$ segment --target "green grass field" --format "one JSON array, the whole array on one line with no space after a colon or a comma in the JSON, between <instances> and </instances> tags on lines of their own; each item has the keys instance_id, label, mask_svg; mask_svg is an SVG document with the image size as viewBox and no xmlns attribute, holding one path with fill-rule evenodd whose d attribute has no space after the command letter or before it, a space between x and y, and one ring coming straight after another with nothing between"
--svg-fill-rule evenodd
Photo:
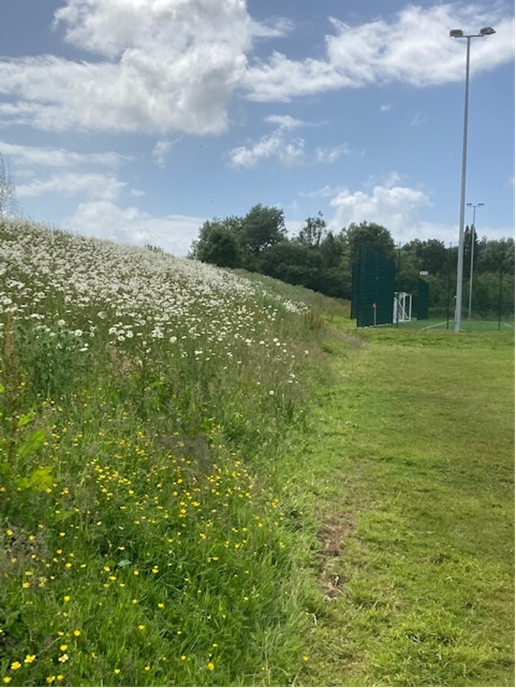
<instances>
[{"instance_id":1,"label":"green grass field","mask_svg":"<svg viewBox=\"0 0 516 688\"><path fill-rule=\"evenodd\" d=\"M462 321L462 330L465 332L477 332L514 331L514 320L508 320L503 318L500 320L487 320L473 319L469 320L465 318ZM398 323L398 329L448 330L453 331L454 325L453 316L448 320L444 319L414 320L409 323Z\"/></svg>"},{"instance_id":2,"label":"green grass field","mask_svg":"<svg viewBox=\"0 0 516 688\"><path fill-rule=\"evenodd\" d=\"M320 431L303 449L305 464L310 467L315 509L320 525L319 581L327 597L325 605L313 617L311 662L304 680L311 685L408 685L497 686L514 685L514 336L510 333L472 333L467 335L377 328L359 331L354 350L345 347L333 357L339 381L321 392Z\"/></svg>"},{"instance_id":3,"label":"green grass field","mask_svg":"<svg viewBox=\"0 0 516 688\"><path fill-rule=\"evenodd\" d=\"M255 276L251 278L151 251L48 230L31 223L1 221L0 230L0 681L5 686L69 686L514 685L514 332L461 332L407 327L356 328L348 317L350 304Z\"/></svg>"}]
</instances>

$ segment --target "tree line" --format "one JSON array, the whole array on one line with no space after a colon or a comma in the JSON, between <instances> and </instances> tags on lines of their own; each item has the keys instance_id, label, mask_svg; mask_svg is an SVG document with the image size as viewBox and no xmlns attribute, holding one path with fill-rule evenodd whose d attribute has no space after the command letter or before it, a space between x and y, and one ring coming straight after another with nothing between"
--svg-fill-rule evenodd
<instances>
[{"instance_id":1,"label":"tree line","mask_svg":"<svg viewBox=\"0 0 516 688\"><path fill-rule=\"evenodd\" d=\"M197 240L193 242L189 257L221 267L238 268L260 273L337 298L350 299L352 266L358 257L359 244L363 242L396 262L396 290L416 294L421 272L430 286L430 310L435 316L450 309L455 292L458 248L446 246L442 241L435 239L423 240L415 239L403 245L396 245L389 230L383 226L373 222L353 223L337 232L330 230L321 212L307 218L296 236L288 237L283 210L259 204L252 207L245 215L208 220L200 228ZM473 313L486 318L502 310L504 315L514 314L514 239L489 240L485 237L479 238L473 228L465 227L464 280L469 284L472 242L473 236Z\"/></svg>"}]
</instances>

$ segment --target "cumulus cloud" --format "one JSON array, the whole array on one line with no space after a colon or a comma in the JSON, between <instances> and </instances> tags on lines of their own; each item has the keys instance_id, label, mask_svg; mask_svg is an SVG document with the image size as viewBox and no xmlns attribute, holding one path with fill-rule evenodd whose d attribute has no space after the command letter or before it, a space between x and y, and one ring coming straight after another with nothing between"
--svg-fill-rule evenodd
<instances>
[{"instance_id":1,"label":"cumulus cloud","mask_svg":"<svg viewBox=\"0 0 516 688\"><path fill-rule=\"evenodd\" d=\"M385 186L377 185L369 193L362 191L353 192L346 188L342 189L330 202L330 206L336 210L329 224L332 228L339 229L347 226L351 223L359 223L363 221L379 223L389 229L398 240L409 240L418 234L421 224L419 212L422 207L430 205L428 197L421 191L394 184Z\"/></svg>"},{"instance_id":2,"label":"cumulus cloud","mask_svg":"<svg viewBox=\"0 0 516 688\"><path fill-rule=\"evenodd\" d=\"M93 60L77 62L50 55L0 60L2 75L0 94L12 100L0 106L0 116L4 122L28 124L45 130L64 131L71 129L107 130L125 132L166 132L175 130L198 134L219 133L227 127L227 107L235 87L243 78L246 67L245 52L250 46L250 21L244 0L83 0L67 0L66 4L55 13L55 25L69 43L92 54Z\"/></svg>"},{"instance_id":3,"label":"cumulus cloud","mask_svg":"<svg viewBox=\"0 0 516 688\"><path fill-rule=\"evenodd\" d=\"M123 209L108 199L80 204L74 214L64 219L59 225L86 235L128 244L158 246L177 256L185 256L189 251L192 243L198 236L199 228L207 218L179 215L170 215L163 217L153 216L134 206Z\"/></svg>"},{"instance_id":4,"label":"cumulus cloud","mask_svg":"<svg viewBox=\"0 0 516 688\"><path fill-rule=\"evenodd\" d=\"M471 66L472 73L489 70L499 65L514 60L514 18L501 10L499 6L485 8L477 4L447 3L427 8L411 5L399 12L392 21L380 20L352 26L337 19L331 19L333 32L325 37L325 55L293 61L283 54L275 51L267 61L257 62L248 69L245 82L248 90L248 99L258 101L288 101L295 97L348 87L356 88L375 83L401 82L422 87L464 80L465 45L463 41L449 38L449 29L463 27L474 32L489 23L496 27L496 36L475 41L475 58Z\"/></svg>"}]
</instances>

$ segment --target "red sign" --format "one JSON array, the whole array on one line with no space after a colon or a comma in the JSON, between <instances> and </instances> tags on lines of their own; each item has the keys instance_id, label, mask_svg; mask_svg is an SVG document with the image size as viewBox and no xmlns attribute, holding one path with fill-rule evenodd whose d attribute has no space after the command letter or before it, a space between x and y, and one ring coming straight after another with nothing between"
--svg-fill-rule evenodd
<instances>
[{"instance_id":1,"label":"red sign","mask_svg":"<svg viewBox=\"0 0 516 688\"><path fill-rule=\"evenodd\" d=\"M375 303L373 303L372 306L375 311L377 308L377 304Z\"/></svg>"}]
</instances>

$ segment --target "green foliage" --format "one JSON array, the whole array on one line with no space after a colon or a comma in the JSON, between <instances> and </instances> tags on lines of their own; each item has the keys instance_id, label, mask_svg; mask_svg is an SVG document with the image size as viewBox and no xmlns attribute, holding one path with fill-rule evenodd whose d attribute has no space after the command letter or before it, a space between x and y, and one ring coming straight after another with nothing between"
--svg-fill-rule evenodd
<instances>
[{"instance_id":1,"label":"green foliage","mask_svg":"<svg viewBox=\"0 0 516 688\"><path fill-rule=\"evenodd\" d=\"M257 272L337 298L351 298L352 265L358 257L359 244L363 243L396 261L396 289L413 294L414 313L417 308L418 280L422 271L429 273L424 279L430 284L429 303L433 313L443 315L452 310L455 291L457 256L457 247L447 248L442 241L432 239L424 241L416 239L395 250L394 241L388 229L375 223L354 223L337 233L329 231L321 211L314 217L308 217L297 235L291 238L286 237L283 212L276 208L256 205L245 216L208 221L200 228L199 237L192 247L191 256L199 260L223 267L242 268ZM475 279L473 309L476 315L482 317L492 316L500 311L506 316L514 313L511 285L514 274L514 239L490 241L475 236L474 267ZM471 230L466 226L465 235L464 275L466 280L469 273L471 250ZM503 275L502 296L493 286L500 271Z\"/></svg>"},{"instance_id":2,"label":"green foliage","mask_svg":"<svg viewBox=\"0 0 516 688\"><path fill-rule=\"evenodd\" d=\"M223 267L245 267L249 269L257 269L257 257L264 251L285 240L286 234L283 211L277 208L258 205L254 206L244 217L229 217L222 220L214 220L205 222L200 229L199 238L194 244L191 251L191 257Z\"/></svg>"},{"instance_id":3,"label":"green foliage","mask_svg":"<svg viewBox=\"0 0 516 688\"><path fill-rule=\"evenodd\" d=\"M349 266L358 259L359 249L360 244L364 243L369 247L381 253L390 259L394 259L395 255L395 246L394 241L388 229L376 223L369 223L364 221L359 224L351 223L347 229L343 231L343 238L346 249L346 261Z\"/></svg>"},{"instance_id":4,"label":"green foliage","mask_svg":"<svg viewBox=\"0 0 516 688\"><path fill-rule=\"evenodd\" d=\"M323 243L329 234L326 228L326 223L320 210L316 217L308 217L305 221L305 225L300 231L296 239L300 243L312 248L317 248Z\"/></svg>"},{"instance_id":5,"label":"green foliage","mask_svg":"<svg viewBox=\"0 0 516 688\"><path fill-rule=\"evenodd\" d=\"M30 224L5 223L0 256L10 256L0 287L2 310L0 322L0 680L18 685L241 685L293 681L303 664L307 550L299 551L300 536L292 532L283 491L293 434L303 429L319 330L305 305L221 270L146 249L135 249L45 230Z\"/></svg>"},{"instance_id":6,"label":"green foliage","mask_svg":"<svg viewBox=\"0 0 516 688\"><path fill-rule=\"evenodd\" d=\"M403 246L402 262L405 270L408 261L410 261L416 274L420 271L426 271L432 275L441 274L446 271L448 256L448 251L443 242L434 239L425 241L416 239Z\"/></svg>"},{"instance_id":7,"label":"green foliage","mask_svg":"<svg viewBox=\"0 0 516 688\"><path fill-rule=\"evenodd\" d=\"M241 267L243 260L243 253L241 245L241 238L242 230L240 218L227 218L223 220L206 221L200 229L199 238L194 244L190 256L205 263L211 263L220 267Z\"/></svg>"},{"instance_id":8,"label":"green foliage","mask_svg":"<svg viewBox=\"0 0 516 688\"><path fill-rule=\"evenodd\" d=\"M349 327L349 304L257 274L242 275L144 249L123 247L24 224L3 224L0 257L9 256L0 292L4 309L0 316L0 674L5 685L343 685L511 683L511 584L505 557L511 538L513 446L510 369L514 344L509 335L460 336L389 329L357 333ZM283 241L260 252L278 251ZM399 373L400 354L407 371Z\"/></svg>"},{"instance_id":9,"label":"green foliage","mask_svg":"<svg viewBox=\"0 0 516 688\"><path fill-rule=\"evenodd\" d=\"M74 389L78 376L87 369L86 357L77 355L84 344L81 338L82 329L75 333L59 325L54 331L44 327L22 327L19 335L22 342L22 354L20 358L20 365L29 371L29 383L34 390L43 397L58 399Z\"/></svg>"},{"instance_id":10,"label":"green foliage","mask_svg":"<svg viewBox=\"0 0 516 688\"><path fill-rule=\"evenodd\" d=\"M252 207L242 220L242 245L245 252L255 255L285 240L286 238L286 230L283 211L275 207L269 207L259 204Z\"/></svg>"}]
</instances>

